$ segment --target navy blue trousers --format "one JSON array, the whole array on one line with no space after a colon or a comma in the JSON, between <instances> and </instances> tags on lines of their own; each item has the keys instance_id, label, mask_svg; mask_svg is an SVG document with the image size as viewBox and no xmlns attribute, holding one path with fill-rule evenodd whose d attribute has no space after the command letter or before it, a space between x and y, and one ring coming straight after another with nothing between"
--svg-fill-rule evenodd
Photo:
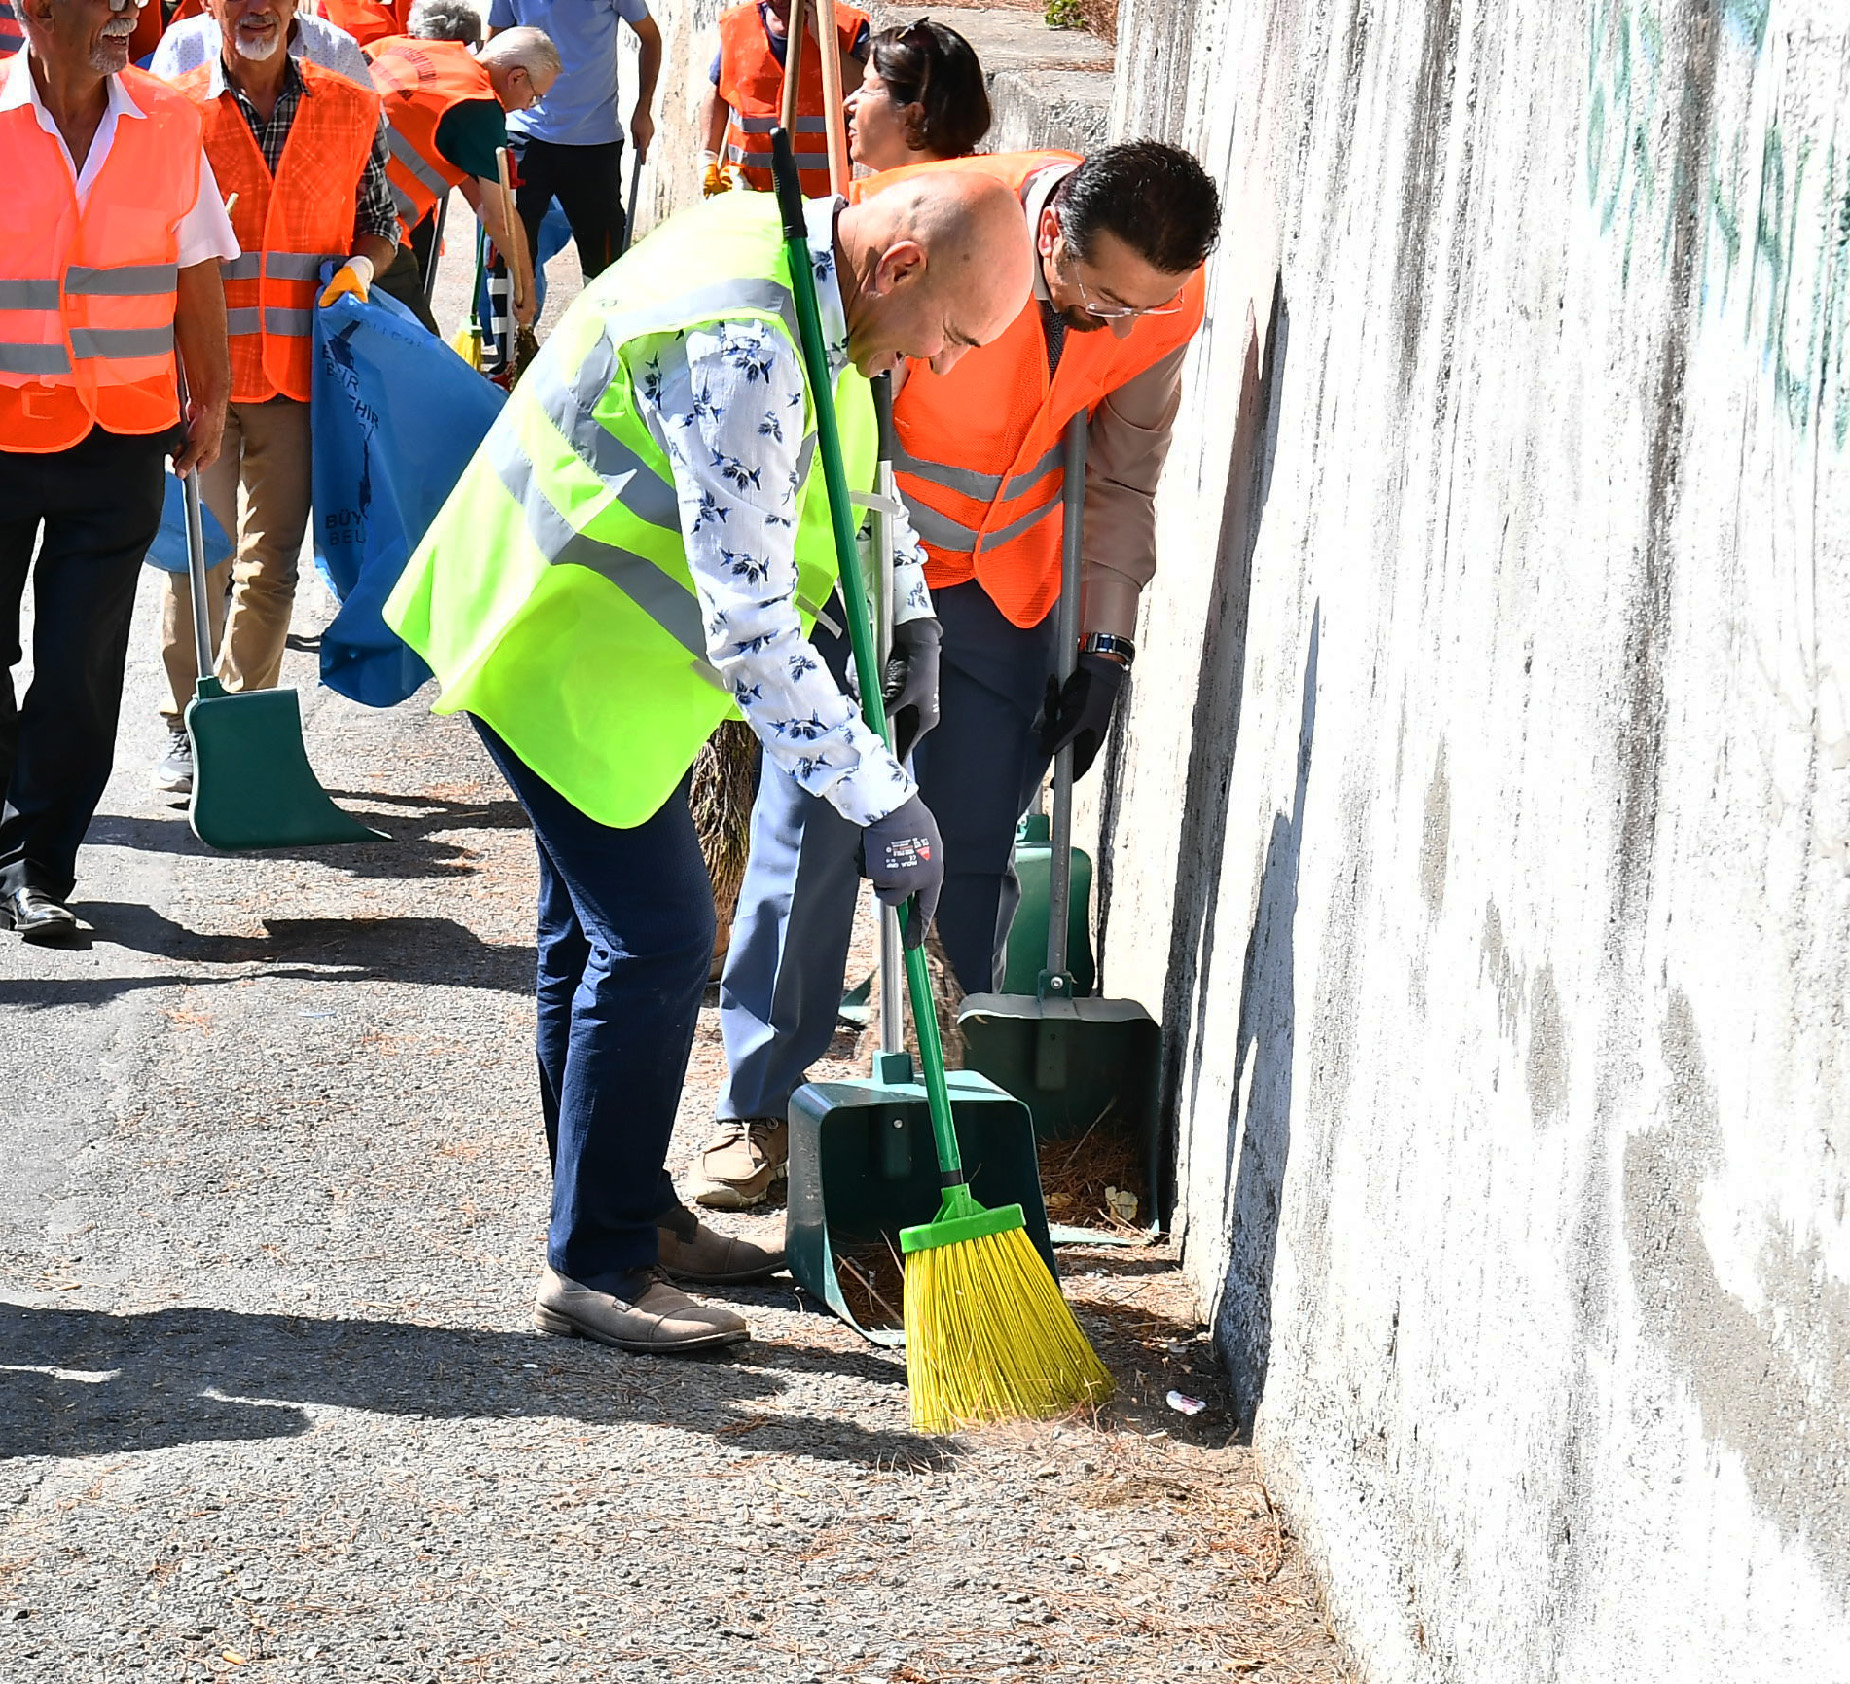
<instances>
[{"instance_id":1,"label":"navy blue trousers","mask_svg":"<svg viewBox=\"0 0 1850 1684\"><path fill-rule=\"evenodd\" d=\"M588 1286L603 1287L657 1260L657 1219L677 1202L665 1164L713 949L715 926L710 883L688 809L685 781L650 819L631 829L610 828L586 816L527 766L478 718L475 727L532 822L538 854L537 1063L554 1184L547 1257L551 1268Z\"/></svg>"},{"instance_id":2,"label":"navy blue trousers","mask_svg":"<svg viewBox=\"0 0 1850 1684\"><path fill-rule=\"evenodd\" d=\"M947 875L936 924L957 980L967 993L999 987L1003 954L1020 895L1013 868L1015 828L1048 769L1031 728L1052 669L1053 616L1026 630L1009 623L974 581L932 593L944 629L940 725L915 751L913 770L941 829ZM860 831L766 759L753 815L750 857L736 913L721 991L721 1021L730 1072L717 1109L721 1118L782 1117L809 1067L826 1050L834 1031L857 896ZM811 641L838 679L847 667L847 644L818 624Z\"/></svg>"}]
</instances>

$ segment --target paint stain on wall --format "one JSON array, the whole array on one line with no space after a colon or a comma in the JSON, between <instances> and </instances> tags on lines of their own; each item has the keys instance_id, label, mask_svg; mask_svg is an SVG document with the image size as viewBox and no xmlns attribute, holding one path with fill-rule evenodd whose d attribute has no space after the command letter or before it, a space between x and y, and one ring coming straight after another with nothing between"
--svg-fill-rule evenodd
<instances>
[{"instance_id":1,"label":"paint stain on wall","mask_svg":"<svg viewBox=\"0 0 1850 1684\"><path fill-rule=\"evenodd\" d=\"M1529 1045L1526 1063L1526 1080L1534 1120L1539 1127L1559 1114L1565 1102L1568 1072L1566 1023L1551 966L1545 963L1537 970L1531 986L1529 1016Z\"/></svg>"},{"instance_id":2,"label":"paint stain on wall","mask_svg":"<svg viewBox=\"0 0 1850 1684\"><path fill-rule=\"evenodd\" d=\"M1765 119L1750 126L1723 112L1703 111L1700 145L1677 144L1677 130L1689 122L1689 86L1672 31L1717 33L1719 50L1751 59L1757 76L1768 63L1769 0L1721 0L1718 25L1706 7L1665 8L1661 0L1600 0L1588 10L1588 87L1585 114L1585 191L1601 231L1618 242L1622 284L1670 269L1680 246L1693 257L1703 314L1736 321L1785 420L1802 434L1820 425L1838 449L1850 440L1850 375L1845 344L1850 321L1850 135L1792 120L1776 90ZM1693 231L1678 230L1683 218L1693 218Z\"/></svg>"},{"instance_id":3,"label":"paint stain on wall","mask_svg":"<svg viewBox=\"0 0 1850 1684\"><path fill-rule=\"evenodd\" d=\"M1760 1302L1751 1306L1724 1285L1702 1235L1701 1211L1705 1189L1725 1170L1720 1112L1690 1001L1679 989L1672 994L1661 1033L1662 1053L1671 1078L1667 1124L1626 1141L1623 1170L1624 1230L1643 1327L1693 1401L1710 1445L1739 1460L1758 1513L1787 1539L1805 1548L1839 1587L1850 1584L1850 1366L1841 1357L1850 1347L1850 1285L1828 1275L1817 1239L1800 1243L1788 1224L1766 1214L1756 1262ZM1723 1181L1716 1203L1726 1205L1729 1188Z\"/></svg>"},{"instance_id":4,"label":"paint stain on wall","mask_svg":"<svg viewBox=\"0 0 1850 1684\"><path fill-rule=\"evenodd\" d=\"M1445 746L1442 741L1426 795L1420 856L1420 878L1423 897L1432 916L1436 918L1442 910L1451 830L1451 795L1446 766Z\"/></svg>"}]
</instances>

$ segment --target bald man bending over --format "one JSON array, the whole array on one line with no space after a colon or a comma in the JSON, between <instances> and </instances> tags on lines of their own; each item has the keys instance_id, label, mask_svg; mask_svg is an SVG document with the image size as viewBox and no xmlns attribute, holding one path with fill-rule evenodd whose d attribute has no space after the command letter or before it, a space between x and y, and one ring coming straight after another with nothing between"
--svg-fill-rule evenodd
<instances>
[{"instance_id":1,"label":"bald man bending over","mask_svg":"<svg viewBox=\"0 0 1850 1684\"><path fill-rule=\"evenodd\" d=\"M686 803L687 770L720 720L741 714L761 737L769 767L829 802L864 833L865 872L887 904L919 895L921 939L944 875L936 824L901 764L861 719L811 628L835 587L836 561L814 449L815 401L802 366L778 208L770 194L716 197L670 221L586 287L525 376L387 602L385 618L431 666L443 688L437 712L466 711L531 820L539 850L538 1051L540 1102L553 1166L553 1211L534 1319L542 1330L660 1354L734 1343L750 1334L730 1308L693 1301L660 1278L711 1286L757 1279L782 1267L782 1254L705 1229L677 1199L664 1165L713 946L712 894ZM873 486L874 428L867 378L916 357L941 370L1004 332L1030 297L1031 253L1015 196L989 177L930 173L854 208L828 198L806 204L808 234L852 486ZM899 616L911 656L901 705L935 718L937 637L917 538L900 520Z\"/></svg>"}]
</instances>

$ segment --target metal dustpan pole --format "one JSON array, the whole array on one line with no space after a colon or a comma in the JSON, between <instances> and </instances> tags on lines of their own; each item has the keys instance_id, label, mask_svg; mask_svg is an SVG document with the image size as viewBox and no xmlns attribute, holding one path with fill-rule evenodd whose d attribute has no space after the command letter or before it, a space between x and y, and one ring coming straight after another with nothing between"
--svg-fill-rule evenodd
<instances>
[{"instance_id":1,"label":"metal dustpan pole","mask_svg":"<svg viewBox=\"0 0 1850 1684\"><path fill-rule=\"evenodd\" d=\"M1063 440L1063 503L1062 584L1056 612L1056 676L1063 689L1076 670L1079 633L1088 416L1083 409L1069 420ZM1074 749L1070 743L1056 754L1050 832L1048 955L1040 990L1041 998L1071 999L1074 987L1068 971Z\"/></svg>"},{"instance_id":2,"label":"metal dustpan pole","mask_svg":"<svg viewBox=\"0 0 1850 1684\"><path fill-rule=\"evenodd\" d=\"M883 1062L905 1054L905 989L898 909L880 905L879 969L881 996L880 1025L880 1052ZM878 614L876 630L878 670L884 679L894 642L895 610L893 519L889 509L876 504L872 511L877 569ZM877 494L889 503L897 496L892 463L893 425L891 375L882 374L872 382L879 437ZM883 1063L877 1075L883 1080L911 1080L909 1067L902 1073L892 1064Z\"/></svg>"}]
</instances>

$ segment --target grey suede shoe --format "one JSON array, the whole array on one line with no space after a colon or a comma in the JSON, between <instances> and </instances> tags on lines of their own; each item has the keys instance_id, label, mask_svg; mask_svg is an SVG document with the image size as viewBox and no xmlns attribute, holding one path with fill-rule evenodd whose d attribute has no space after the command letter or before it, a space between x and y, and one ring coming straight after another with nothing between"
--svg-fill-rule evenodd
<instances>
[{"instance_id":1,"label":"grey suede shoe","mask_svg":"<svg viewBox=\"0 0 1850 1684\"><path fill-rule=\"evenodd\" d=\"M740 1284L765 1279L785 1267L783 1248L772 1250L743 1238L725 1235L707 1227L686 1207L677 1207L658 1218L659 1268L672 1280L686 1284L707 1285Z\"/></svg>"},{"instance_id":2,"label":"grey suede shoe","mask_svg":"<svg viewBox=\"0 0 1850 1684\"><path fill-rule=\"evenodd\" d=\"M745 1342L751 1336L746 1321L728 1308L697 1303L661 1279L649 1275L647 1287L632 1301L583 1286L549 1268L544 1271L536 1298L534 1326L549 1334L585 1338L639 1354L673 1354Z\"/></svg>"}]
</instances>

